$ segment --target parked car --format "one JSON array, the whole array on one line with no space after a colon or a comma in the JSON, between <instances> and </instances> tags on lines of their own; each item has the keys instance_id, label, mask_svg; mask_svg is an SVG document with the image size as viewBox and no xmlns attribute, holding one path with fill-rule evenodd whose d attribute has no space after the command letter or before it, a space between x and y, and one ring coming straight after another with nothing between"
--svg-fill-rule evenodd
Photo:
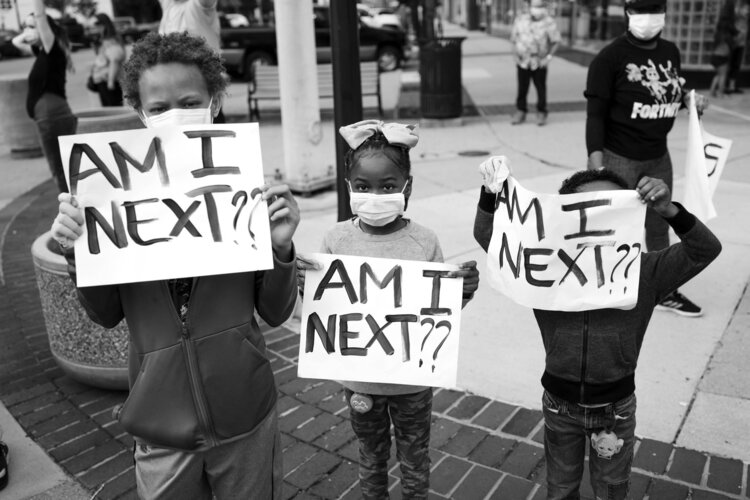
<instances>
[{"instance_id":1,"label":"parked car","mask_svg":"<svg viewBox=\"0 0 750 500\"><path fill-rule=\"evenodd\" d=\"M23 54L19 49L12 44L12 39L20 33L18 31L5 29L0 29L0 59L18 57L22 56Z\"/></svg>"},{"instance_id":2,"label":"parked car","mask_svg":"<svg viewBox=\"0 0 750 500\"><path fill-rule=\"evenodd\" d=\"M394 13L387 9L375 9L363 4L357 4L357 8L360 19L368 25L383 28L389 28L403 30L404 28L399 17Z\"/></svg>"},{"instance_id":3,"label":"parked car","mask_svg":"<svg viewBox=\"0 0 750 500\"><path fill-rule=\"evenodd\" d=\"M255 65L262 64L269 64L273 65L277 63L276 37L274 26L253 26L241 28L232 28L224 18L221 22L221 32L222 54L228 71L239 75L246 79L250 79ZM381 71L389 71L397 69L408 56L406 33L402 30L371 26L360 20L359 27L360 59L364 61L377 61ZM328 6L314 6L314 23L317 63L329 63L331 59L330 20Z\"/></svg>"}]
</instances>

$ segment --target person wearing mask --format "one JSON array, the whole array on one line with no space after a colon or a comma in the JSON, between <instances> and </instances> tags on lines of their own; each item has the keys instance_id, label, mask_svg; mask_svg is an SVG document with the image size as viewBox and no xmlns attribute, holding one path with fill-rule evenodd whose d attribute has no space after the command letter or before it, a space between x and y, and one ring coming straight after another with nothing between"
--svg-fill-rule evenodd
<instances>
[{"instance_id":1,"label":"person wearing mask","mask_svg":"<svg viewBox=\"0 0 750 500\"><path fill-rule=\"evenodd\" d=\"M548 115L547 102L547 68L560 42L561 38L555 20L549 15L544 0L530 0L528 12L520 15L513 25L510 39L512 44L517 68L517 79L518 83L516 105L517 110L512 119L511 124L516 125L524 122L528 111L527 98L530 81L534 84L537 94L537 123L540 127L546 124Z\"/></svg>"},{"instance_id":2,"label":"person wearing mask","mask_svg":"<svg viewBox=\"0 0 750 500\"><path fill-rule=\"evenodd\" d=\"M95 58L89 79L88 88L98 94L102 106L123 106L123 94L119 81L122 65L125 59L125 49L121 39L111 19L105 13L98 13L96 17L95 25L99 31L99 37L95 46Z\"/></svg>"},{"instance_id":3,"label":"person wearing mask","mask_svg":"<svg viewBox=\"0 0 750 500\"><path fill-rule=\"evenodd\" d=\"M173 33L186 32L194 36L204 38L208 46L221 56L220 23L217 8L218 0L159 0L162 11L162 15L158 32L163 35ZM225 123L227 119L220 108L214 119L214 123ZM228 81L228 75L225 71L222 76Z\"/></svg>"},{"instance_id":4,"label":"person wearing mask","mask_svg":"<svg viewBox=\"0 0 750 500\"><path fill-rule=\"evenodd\" d=\"M46 13L43 0L34 0L34 12L25 19L23 32L13 39L12 43L24 53L35 55L35 60L28 76L28 91L26 105L27 113L36 123L42 149L47 161L53 178L60 192L67 192L68 188L65 180L62 161L57 140L59 136L76 134L77 118L72 112L66 98L66 71L74 71L70 53L70 44L64 29Z\"/></svg>"},{"instance_id":5,"label":"person wearing mask","mask_svg":"<svg viewBox=\"0 0 750 500\"><path fill-rule=\"evenodd\" d=\"M673 169L667 145L667 136L681 107L685 106L689 93L684 87L685 79L680 76L680 52L676 45L660 37L665 22L666 0L627 0L624 5L628 28L626 32L601 50L590 64L584 94L587 100L586 141L588 156L588 169L600 169L604 167L624 178L629 188L634 189L642 177L646 176L663 180L671 192L673 183ZM645 241L648 251L657 251L669 247L669 224L650 207L646 214ZM657 308L690 317L702 316L702 309L676 290L661 301ZM696 107L701 114L708 101L701 95L696 93Z\"/></svg>"},{"instance_id":6,"label":"person wearing mask","mask_svg":"<svg viewBox=\"0 0 750 500\"><path fill-rule=\"evenodd\" d=\"M291 316L297 296L296 259L292 238L300 220L299 208L288 186L277 184L261 186L262 200L267 203L274 267L268 270L77 288L79 301L94 322L110 328L125 320L130 330L129 361L131 387L127 401L115 411L117 420L134 439L135 478L140 499L189 499L236 498L281 499L282 462L277 410L277 389L258 320L276 327ZM127 102L137 111L149 128L210 123L218 110L226 88L220 57L201 39L180 32L164 36L151 32L134 45L132 54L124 67L122 83ZM67 193L59 194L59 211L52 226L52 237L59 243L68 262L71 279L76 280L74 241L84 233L84 213L77 199Z\"/></svg>"}]
</instances>

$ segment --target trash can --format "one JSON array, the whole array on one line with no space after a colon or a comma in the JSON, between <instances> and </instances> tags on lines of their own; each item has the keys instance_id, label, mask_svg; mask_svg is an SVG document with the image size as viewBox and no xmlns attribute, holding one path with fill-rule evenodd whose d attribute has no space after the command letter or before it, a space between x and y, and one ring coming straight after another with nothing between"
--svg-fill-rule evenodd
<instances>
[{"instance_id":1,"label":"trash can","mask_svg":"<svg viewBox=\"0 0 750 500\"><path fill-rule=\"evenodd\" d=\"M420 101L421 117L426 118L453 118L460 117L462 113L461 46L464 37L444 37L427 42L420 47Z\"/></svg>"}]
</instances>

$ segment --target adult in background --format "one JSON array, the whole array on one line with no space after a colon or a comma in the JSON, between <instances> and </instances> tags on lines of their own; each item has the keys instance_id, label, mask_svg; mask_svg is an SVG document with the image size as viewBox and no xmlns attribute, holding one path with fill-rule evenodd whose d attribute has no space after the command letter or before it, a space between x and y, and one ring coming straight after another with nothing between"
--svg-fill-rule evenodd
<instances>
[{"instance_id":1,"label":"adult in background","mask_svg":"<svg viewBox=\"0 0 750 500\"><path fill-rule=\"evenodd\" d=\"M57 138L62 135L74 135L77 128L77 118L72 112L66 99L66 71L74 71L70 55L70 45L65 30L45 12L44 0L34 0L34 12L25 19L23 32L13 39L12 43L24 53L32 54L36 57L29 74L26 107L28 114L36 123L42 149L46 158L52 175L60 192L68 192Z\"/></svg>"},{"instance_id":2,"label":"adult in background","mask_svg":"<svg viewBox=\"0 0 750 500\"><path fill-rule=\"evenodd\" d=\"M727 79L725 92L728 94L737 93L742 93L742 90L738 88L737 81L744 56L745 48L747 44L750 19L750 0L727 0L722 9L720 16L724 21L734 26L734 35L731 52L729 56L729 69Z\"/></svg>"},{"instance_id":3,"label":"adult in background","mask_svg":"<svg viewBox=\"0 0 750 500\"><path fill-rule=\"evenodd\" d=\"M541 126L546 124L548 115L546 83L549 63L560 42L561 38L555 21L549 14L544 0L531 0L529 5L528 12L522 13L515 21L512 28L511 37L517 69L517 80L518 84L516 104L517 110L512 119L511 124L516 125L524 122L528 111L527 98L530 81L534 84L537 94L537 124Z\"/></svg>"},{"instance_id":4,"label":"adult in background","mask_svg":"<svg viewBox=\"0 0 750 500\"><path fill-rule=\"evenodd\" d=\"M119 82L122 66L125 60L125 49L121 39L111 19L105 13L100 13L95 16L95 26L99 32L99 37L95 45L95 57L87 87L98 94L102 106L123 106L123 93Z\"/></svg>"},{"instance_id":5,"label":"adult in background","mask_svg":"<svg viewBox=\"0 0 750 500\"><path fill-rule=\"evenodd\" d=\"M158 32L163 35L171 33L187 31L190 35L204 38L208 46L220 55L221 51L220 32L220 24L217 9L217 0L159 0L162 11L162 15ZM221 108L214 119L214 123L225 123L226 119ZM223 77L228 80L228 75L224 72Z\"/></svg>"},{"instance_id":6,"label":"adult in background","mask_svg":"<svg viewBox=\"0 0 750 500\"><path fill-rule=\"evenodd\" d=\"M680 75L680 52L675 44L660 37L665 22L666 0L626 0L624 7L628 26L627 31L600 51L589 66L585 95L587 100L586 141L588 153L588 169L599 169L605 167L623 177L630 188L635 188L642 177L646 176L663 180L671 192L673 183L673 169L667 146L667 137L679 109L686 104L689 93L683 88L684 80ZM669 247L669 224L650 207L646 213L645 234L647 251L656 251ZM671 311L681 315L694 317L702 315L702 309L676 290L662 299L657 308ZM696 104L700 114L707 102L703 96L696 95Z\"/></svg>"},{"instance_id":7,"label":"adult in background","mask_svg":"<svg viewBox=\"0 0 750 500\"><path fill-rule=\"evenodd\" d=\"M736 34L736 30L734 22L725 15L720 15L715 29L714 38L714 43L710 60L711 65L714 67L716 72L712 80L709 91L712 97L724 97L726 88L731 56Z\"/></svg>"}]
</instances>

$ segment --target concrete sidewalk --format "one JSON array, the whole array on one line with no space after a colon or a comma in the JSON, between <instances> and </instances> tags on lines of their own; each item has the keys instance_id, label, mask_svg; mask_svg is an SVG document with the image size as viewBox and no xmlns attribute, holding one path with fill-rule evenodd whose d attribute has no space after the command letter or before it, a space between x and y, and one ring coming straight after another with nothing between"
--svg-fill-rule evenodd
<instances>
[{"instance_id":1,"label":"concrete sidewalk","mask_svg":"<svg viewBox=\"0 0 750 500\"><path fill-rule=\"evenodd\" d=\"M633 498L750 498L748 483L750 455L750 372L744 366L749 354L750 300L746 291L750 268L747 257L750 244L750 173L744 167L750 154L750 98L742 95L716 102L703 119L709 132L734 139L733 152L715 197L719 216L709 224L725 245L721 257L683 290L707 311L702 319L685 319L669 313L656 313L646 336L637 374L639 443L634 463ZM48 228L55 213L54 191L43 160L11 160L0 150L0 317L0 402L0 424L11 447L11 483L1 498L135 498L130 439L111 418L111 408L125 399L126 394L88 388L66 378L50 358L29 251L31 240ZM446 35L463 35L463 85L477 114L443 127L421 128L419 145L412 151L414 188L408 216L438 232L447 261L477 260L485 276L483 253L474 244L471 229L480 182L476 165L489 154L509 155L516 177L530 190L555 191L563 178L585 166L583 86L587 69L556 57L550 69L550 122L545 128L531 123L515 127L508 124L515 97L515 74L508 41L446 25ZM511 302L484 283L463 315L459 383L463 391L436 390L431 451L433 462L432 487L435 498L496 498L511 499L544 498L544 463L541 443L540 378L543 368L543 348L531 312ZM296 378L297 327L294 321L265 333L279 387L285 470L285 498L358 498L355 445L338 384ZM335 222L336 193L330 191L298 199L304 213L295 240L299 252L317 251L322 233ZM278 120L272 117L260 124L264 165L280 165L284 151ZM682 115L669 138L675 170L677 200L681 193L687 119ZM418 76L412 62L403 71L384 75L384 107L395 112L401 81L414 82ZM224 112L234 120L245 119L247 111L243 84L233 84ZM69 98L75 110L90 106L88 96L77 91ZM324 139L333 153L333 123L325 120ZM396 466L392 471L395 498L399 474Z\"/></svg>"}]
</instances>

